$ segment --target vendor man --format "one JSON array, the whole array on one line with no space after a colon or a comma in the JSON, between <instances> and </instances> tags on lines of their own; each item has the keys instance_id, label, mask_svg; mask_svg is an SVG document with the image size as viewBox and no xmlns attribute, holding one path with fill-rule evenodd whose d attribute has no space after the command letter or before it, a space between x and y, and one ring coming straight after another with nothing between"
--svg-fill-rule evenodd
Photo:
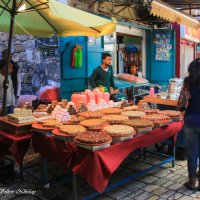
<instances>
[{"instance_id":1,"label":"vendor man","mask_svg":"<svg viewBox=\"0 0 200 200\"><path fill-rule=\"evenodd\" d=\"M114 82L113 69L111 65L112 59L110 54L106 53L104 53L102 57L102 61L103 61L102 65L96 68L93 72L89 79L89 83L90 85L93 89L97 87L102 86L106 87L109 92L110 92L110 87L114 89L115 91L117 88Z\"/></svg>"}]
</instances>

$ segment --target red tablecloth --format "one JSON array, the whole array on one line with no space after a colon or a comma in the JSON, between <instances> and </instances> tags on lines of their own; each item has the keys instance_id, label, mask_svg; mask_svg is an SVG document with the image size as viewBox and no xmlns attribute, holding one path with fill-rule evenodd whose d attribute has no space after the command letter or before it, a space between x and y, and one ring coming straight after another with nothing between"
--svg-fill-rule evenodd
<instances>
[{"instance_id":1,"label":"red tablecloth","mask_svg":"<svg viewBox=\"0 0 200 200\"><path fill-rule=\"evenodd\" d=\"M23 136L17 136L13 134L13 135L6 133L5 132L1 130L0 133L0 158L1 158L7 153L10 148L11 151L13 156L17 162L21 164L30 144L31 140L32 134L28 134Z\"/></svg>"},{"instance_id":2,"label":"red tablecloth","mask_svg":"<svg viewBox=\"0 0 200 200\"><path fill-rule=\"evenodd\" d=\"M125 141L121 143L116 144L104 149L94 152L86 150L79 148L74 144L66 143L62 141L54 139L53 137L49 137L41 134L35 133L33 135L33 143L36 149L43 157L56 162L64 167L71 166L72 171L76 174L82 177L94 188L99 192L103 192L108 183L110 177L113 173L119 166L124 159L133 151L140 148L149 146L167 139L174 137L174 141L176 138L176 136L183 126L183 122L177 122L165 127L156 129L150 132L136 137L130 140Z\"/></svg>"}]
</instances>

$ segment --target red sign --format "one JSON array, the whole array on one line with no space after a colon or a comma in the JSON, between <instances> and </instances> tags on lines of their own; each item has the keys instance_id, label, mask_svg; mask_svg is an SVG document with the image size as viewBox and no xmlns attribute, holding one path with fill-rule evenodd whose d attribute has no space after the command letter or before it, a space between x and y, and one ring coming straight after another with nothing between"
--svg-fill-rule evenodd
<instances>
[{"instance_id":1,"label":"red sign","mask_svg":"<svg viewBox=\"0 0 200 200\"><path fill-rule=\"evenodd\" d=\"M189 39L196 42L200 42L200 29L196 29L189 27L185 27L185 38Z\"/></svg>"}]
</instances>

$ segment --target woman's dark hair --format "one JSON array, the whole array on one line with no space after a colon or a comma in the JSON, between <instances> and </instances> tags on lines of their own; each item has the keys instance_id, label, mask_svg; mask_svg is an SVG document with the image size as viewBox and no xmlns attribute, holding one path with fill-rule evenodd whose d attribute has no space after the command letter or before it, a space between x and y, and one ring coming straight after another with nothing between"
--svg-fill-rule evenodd
<instances>
[{"instance_id":1,"label":"woman's dark hair","mask_svg":"<svg viewBox=\"0 0 200 200\"><path fill-rule=\"evenodd\" d=\"M106 59L107 57L111 57L111 54L107 53L104 53L102 56L102 60Z\"/></svg>"},{"instance_id":2,"label":"woman's dark hair","mask_svg":"<svg viewBox=\"0 0 200 200\"><path fill-rule=\"evenodd\" d=\"M196 59L190 63L188 70L189 75L184 79L184 88L188 90L190 90L193 85L197 85L200 91L200 58L198 58Z\"/></svg>"}]
</instances>

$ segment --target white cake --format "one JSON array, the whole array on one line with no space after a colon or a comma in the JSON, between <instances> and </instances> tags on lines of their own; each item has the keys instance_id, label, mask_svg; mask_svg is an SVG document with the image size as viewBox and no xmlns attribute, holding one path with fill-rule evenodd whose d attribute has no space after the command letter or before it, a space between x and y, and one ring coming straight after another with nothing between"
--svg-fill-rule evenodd
<instances>
[{"instance_id":1,"label":"white cake","mask_svg":"<svg viewBox=\"0 0 200 200\"><path fill-rule=\"evenodd\" d=\"M25 109L15 108L14 111L14 116L17 117L27 117L32 116L32 110L30 109Z\"/></svg>"}]
</instances>

